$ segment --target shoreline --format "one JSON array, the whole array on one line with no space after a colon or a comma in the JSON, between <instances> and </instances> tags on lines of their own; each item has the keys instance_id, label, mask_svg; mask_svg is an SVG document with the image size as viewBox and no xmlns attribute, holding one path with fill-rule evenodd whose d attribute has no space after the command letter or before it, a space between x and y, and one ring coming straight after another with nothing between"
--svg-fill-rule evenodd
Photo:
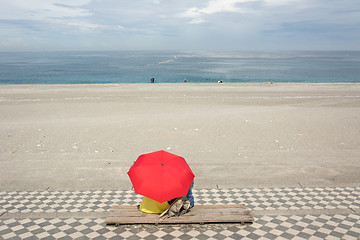
<instances>
[{"instance_id":1,"label":"shoreline","mask_svg":"<svg viewBox=\"0 0 360 240\"><path fill-rule=\"evenodd\" d=\"M78 83L72 84L74 83L62 84L43 84L39 83L31 84L0 84L0 87L7 86L83 86L90 85L88 86L95 85L151 85L220 85L218 86L225 85L359 85L360 82L228 82L224 81L223 83L211 82L185 82L187 83L179 82L159 82L151 83L147 82L139 83Z\"/></svg>"}]
</instances>

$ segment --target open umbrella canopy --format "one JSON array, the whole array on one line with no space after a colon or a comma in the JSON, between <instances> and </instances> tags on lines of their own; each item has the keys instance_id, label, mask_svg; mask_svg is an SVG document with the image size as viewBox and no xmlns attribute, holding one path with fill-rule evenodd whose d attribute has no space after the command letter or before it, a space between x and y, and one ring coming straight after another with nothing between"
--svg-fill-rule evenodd
<instances>
[{"instance_id":1,"label":"open umbrella canopy","mask_svg":"<svg viewBox=\"0 0 360 240\"><path fill-rule=\"evenodd\" d=\"M148 197L161 203L182 196L186 196L193 179L195 176L183 157L161 150L139 156L128 172L131 181L135 191L135 193Z\"/></svg>"}]
</instances>

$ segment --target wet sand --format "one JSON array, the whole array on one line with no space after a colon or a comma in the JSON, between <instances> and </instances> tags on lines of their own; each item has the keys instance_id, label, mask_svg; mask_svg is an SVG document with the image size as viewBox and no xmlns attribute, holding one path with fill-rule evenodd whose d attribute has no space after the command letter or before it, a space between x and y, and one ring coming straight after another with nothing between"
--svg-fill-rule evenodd
<instances>
[{"instance_id":1,"label":"wet sand","mask_svg":"<svg viewBox=\"0 0 360 240\"><path fill-rule=\"evenodd\" d=\"M126 174L133 161L141 154L162 149L185 157L196 175L195 184L196 188L291 187L360 186L360 84L228 84L186 84L51 85L15 85L0 86L0 191L19 190L102 190L131 189L131 184Z\"/></svg>"}]
</instances>

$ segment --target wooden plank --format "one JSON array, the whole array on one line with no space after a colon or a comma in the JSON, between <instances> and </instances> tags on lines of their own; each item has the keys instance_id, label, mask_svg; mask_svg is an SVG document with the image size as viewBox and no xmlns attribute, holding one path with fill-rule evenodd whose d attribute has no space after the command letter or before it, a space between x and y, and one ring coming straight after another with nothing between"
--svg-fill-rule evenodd
<instances>
[{"instance_id":1,"label":"wooden plank","mask_svg":"<svg viewBox=\"0 0 360 240\"><path fill-rule=\"evenodd\" d=\"M159 219L159 214L147 214L142 212L138 210L136 206L113 206L108 215L105 222L108 224L160 224L164 223L169 224L176 224L199 223L250 223L254 221L253 217L252 217L250 212L245 205L241 204L242 205L197 205L192 208L191 211L185 214L178 217L174 217L163 219L165 220Z\"/></svg>"}]
</instances>

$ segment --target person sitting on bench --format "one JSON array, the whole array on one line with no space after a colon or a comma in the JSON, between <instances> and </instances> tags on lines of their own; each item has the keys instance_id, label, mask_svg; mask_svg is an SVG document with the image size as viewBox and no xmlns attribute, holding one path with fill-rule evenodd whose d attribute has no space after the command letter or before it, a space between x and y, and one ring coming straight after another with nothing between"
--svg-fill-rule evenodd
<instances>
[{"instance_id":1,"label":"person sitting on bench","mask_svg":"<svg viewBox=\"0 0 360 240\"><path fill-rule=\"evenodd\" d=\"M143 212L148 213L160 214L164 212L170 205L170 204L176 200L177 199L172 199L172 200L161 203L154 200L146 197L144 195L144 197L141 203L138 207L139 210ZM190 204L190 208L192 208L194 205L194 198L192 193L192 189L194 184L194 181L193 180L186 196L187 200Z\"/></svg>"}]
</instances>

